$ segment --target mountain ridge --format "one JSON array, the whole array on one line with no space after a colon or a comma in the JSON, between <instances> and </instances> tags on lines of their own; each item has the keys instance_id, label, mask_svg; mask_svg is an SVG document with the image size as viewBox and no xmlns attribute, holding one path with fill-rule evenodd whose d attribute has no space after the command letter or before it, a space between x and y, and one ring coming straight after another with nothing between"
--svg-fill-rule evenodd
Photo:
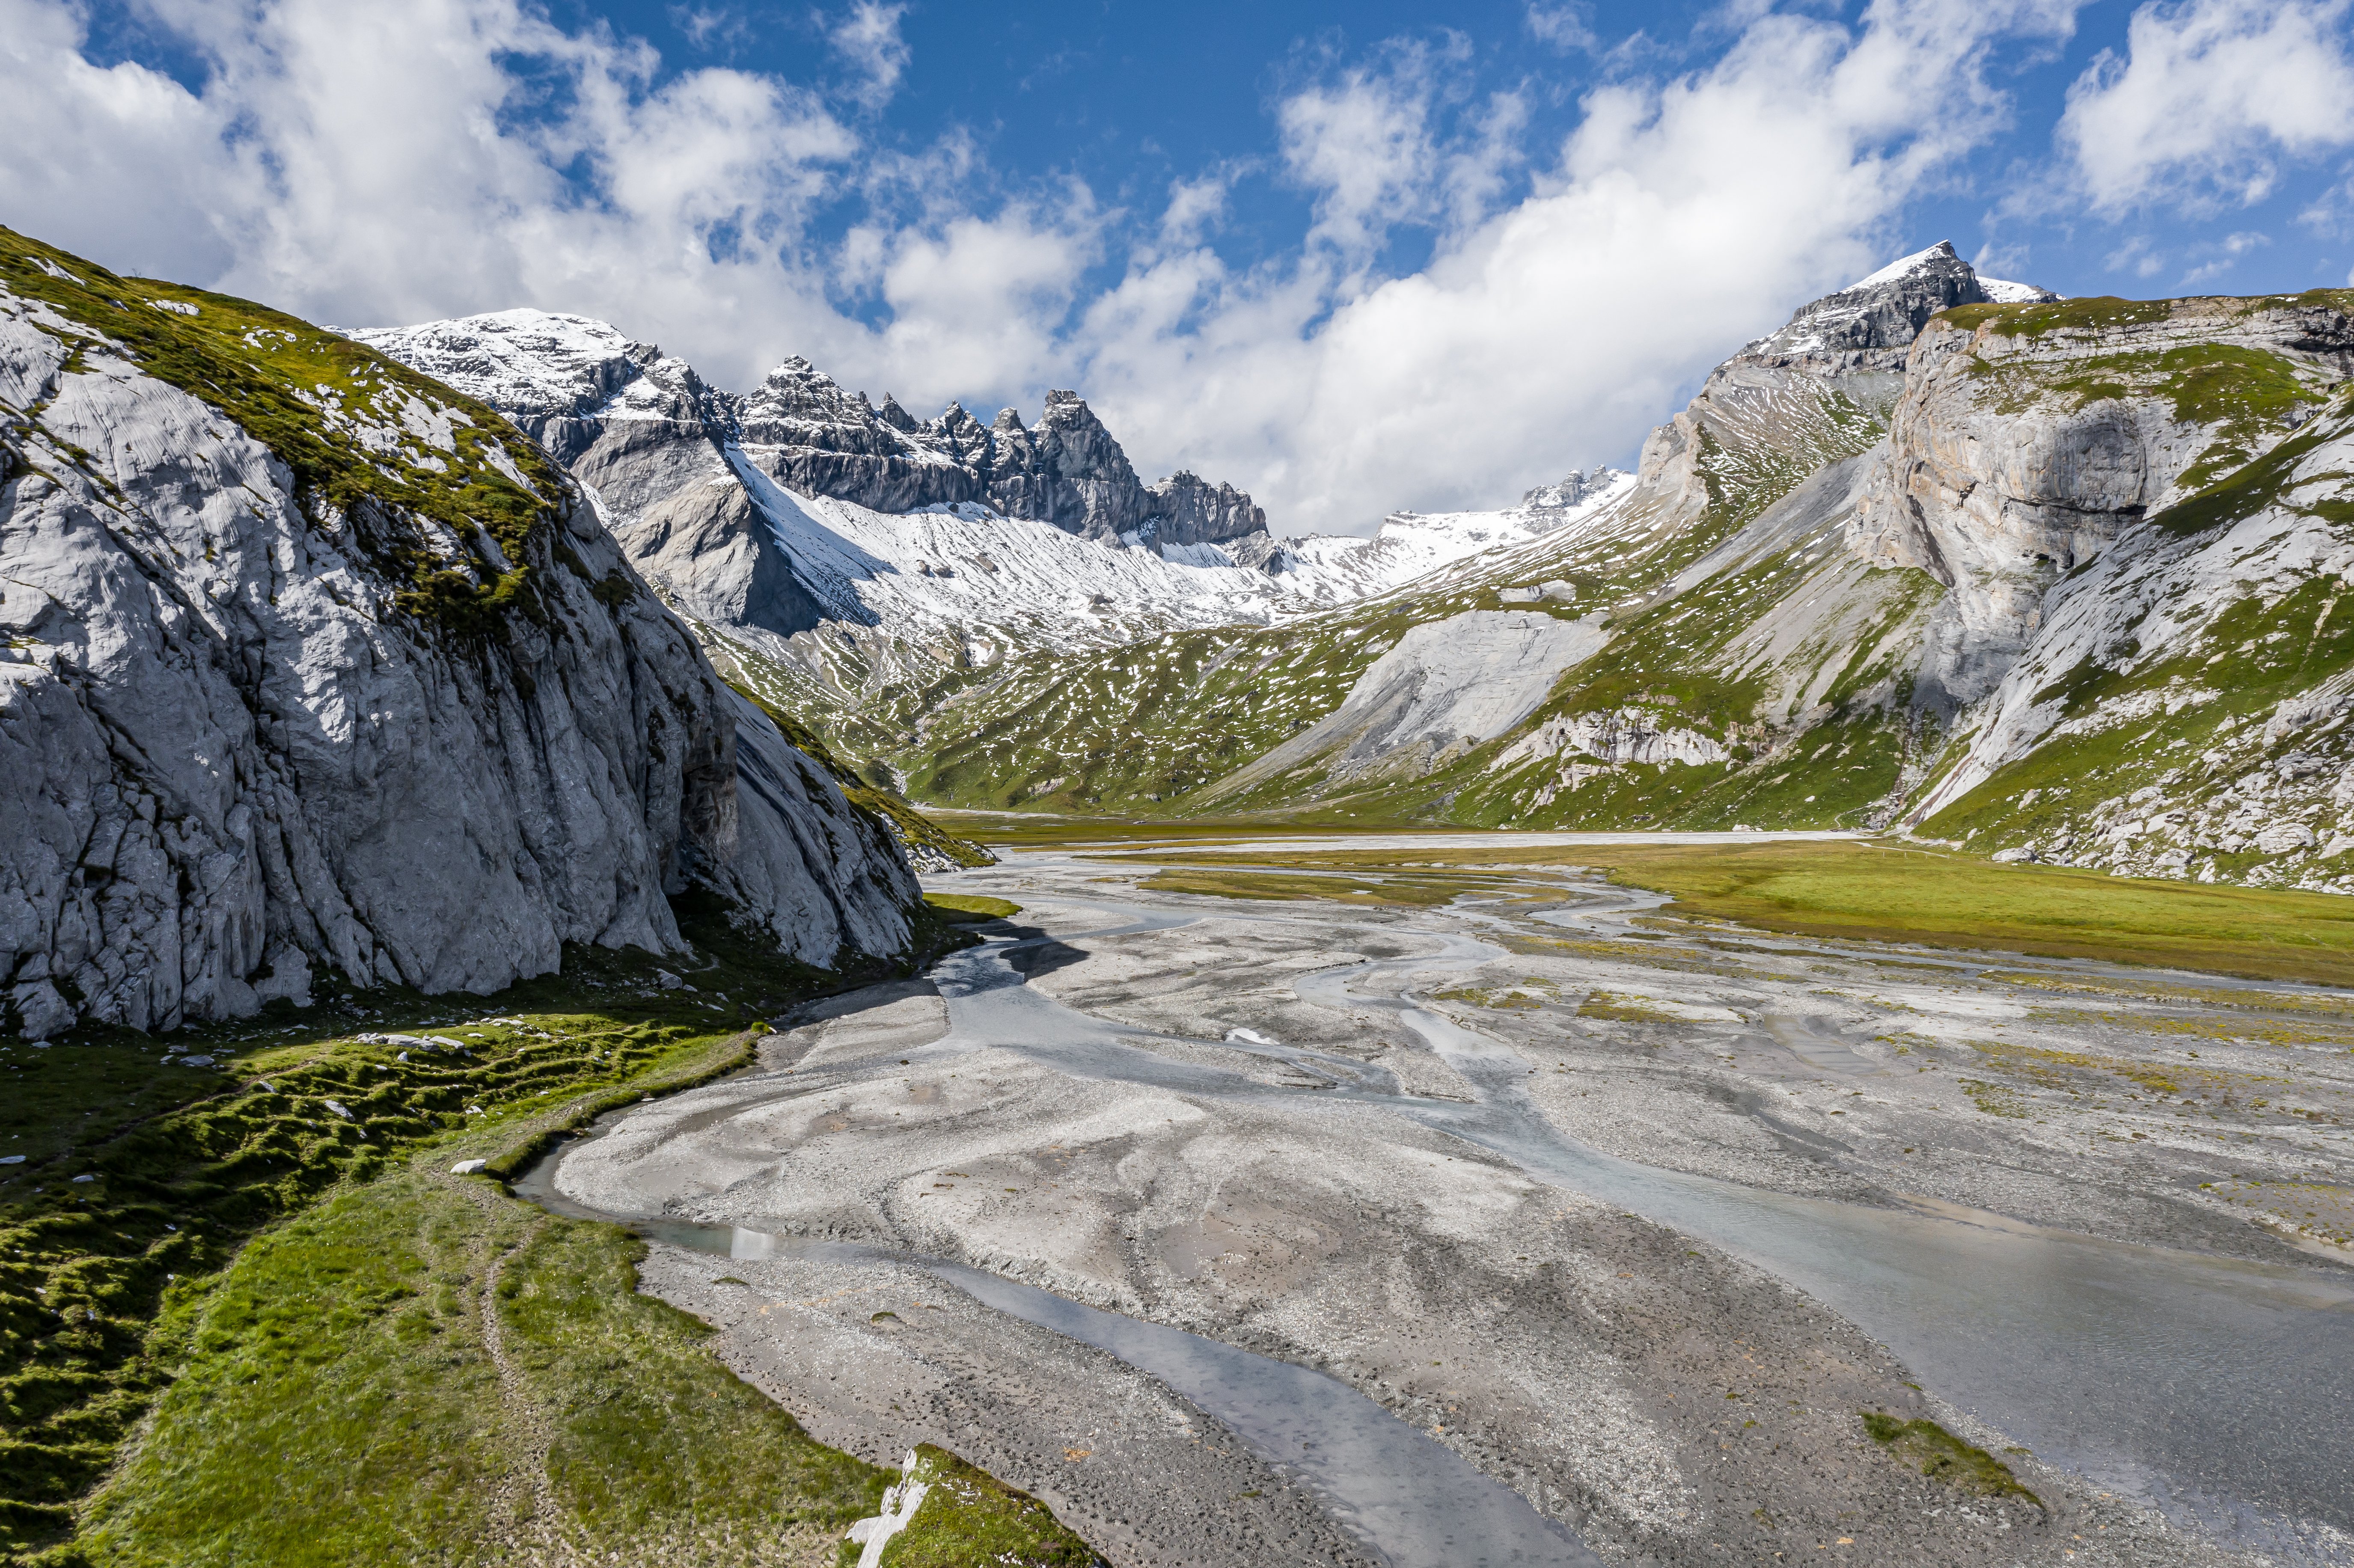
<instances>
[{"instance_id":1,"label":"mountain ridge","mask_svg":"<svg viewBox=\"0 0 2354 1568\"><path fill-rule=\"evenodd\" d=\"M2031 285L1986 280L1942 242L1795 311L1787 324L1735 350L1645 442L1635 475L1575 475L1500 513L1391 517L1374 541L1286 541L1257 580L1328 570L1321 601L1200 598L1134 577L1118 614L1089 630L1086 610L1041 616L1036 590L962 602L952 648L873 630L896 616L866 583L787 638L746 640L729 606L697 628L782 703L921 800L950 805L1553 826L1873 826L1958 835L1956 842L2144 874L2354 887L2334 861L2347 803L2296 781L2339 778L2341 763L2299 764L2264 799L2306 815L2264 842L2238 829L2248 794L2148 768L2181 821L2129 816L2122 789L2053 827L2054 780L2002 789L2032 755L2075 756L2147 702L2108 621L2131 561L2189 560L2173 544L2195 520L2245 524L2231 494L2268 517L2298 516L2310 561L2335 560L2327 510L2279 506L2281 474L2249 492L2266 460L2338 406L2346 376L2345 300L2067 301ZM907 575L970 571L982 539L951 545L930 512L863 515L779 491L746 503L744 527L790 530L796 511ZM2305 701L2330 723L2338 654L2326 652ZM914 529L939 546L918 563L884 535ZM652 574L675 600L704 577L691 568ZM2329 599L2299 645L2335 636ZM2297 572L2291 594L2323 593L2318 567ZM994 510L959 520L982 531L1010 526ZM2271 589L2204 588L2272 606ZM2191 702L2221 712L2254 688ZM887 399L878 425L913 423ZM2179 724L2145 737L2178 749ZM2068 637L2072 665L2046 670Z\"/></svg>"}]
</instances>

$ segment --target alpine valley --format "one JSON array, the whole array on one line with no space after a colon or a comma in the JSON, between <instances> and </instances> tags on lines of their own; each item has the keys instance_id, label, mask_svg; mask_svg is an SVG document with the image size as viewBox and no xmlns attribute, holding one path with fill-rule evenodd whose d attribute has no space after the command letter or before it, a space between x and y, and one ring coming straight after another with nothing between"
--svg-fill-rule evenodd
<instances>
[{"instance_id":1,"label":"alpine valley","mask_svg":"<svg viewBox=\"0 0 2354 1568\"><path fill-rule=\"evenodd\" d=\"M690 624L719 669L813 731L871 781L931 805L1089 814L1558 828L1890 828L1999 855L2145 874L2354 891L2354 785L2343 725L2354 707L2354 600L2341 604L2349 555L2354 293L2167 301L2062 300L2031 286L1983 279L1942 243L1814 303L1719 365L1686 408L1650 434L1634 475L1591 469L1496 513L1390 516L1371 539L1275 538L1248 496L1183 472L1147 487L1082 399L1056 391L1034 426L1008 408L986 428L958 406L926 423L790 360L748 397L711 389L687 366L600 323L523 311L354 336L512 418L584 485L630 561Z\"/></svg>"},{"instance_id":2,"label":"alpine valley","mask_svg":"<svg viewBox=\"0 0 2354 1568\"><path fill-rule=\"evenodd\" d=\"M0 228L0 1563L10 1568L1416 1568L1924 1563L1958 1568L2321 1568L2354 1561L2354 295L2066 300L1928 248L1815 302L1723 361L1621 472L1569 434L1515 505L1385 518L1369 536L1291 537L1227 476L1143 477L1084 398L923 418L792 357L743 393L606 323L525 309L395 328L331 329L224 294L131 276Z\"/></svg>"}]
</instances>

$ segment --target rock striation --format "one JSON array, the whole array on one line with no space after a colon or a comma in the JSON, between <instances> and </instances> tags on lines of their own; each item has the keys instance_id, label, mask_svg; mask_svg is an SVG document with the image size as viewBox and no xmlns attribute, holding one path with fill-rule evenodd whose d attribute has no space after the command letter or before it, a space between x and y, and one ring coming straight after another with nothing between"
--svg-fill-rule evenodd
<instances>
[{"instance_id":1,"label":"rock striation","mask_svg":"<svg viewBox=\"0 0 2354 1568\"><path fill-rule=\"evenodd\" d=\"M249 1013L274 998L302 1002L323 969L357 984L484 992L557 968L567 942L683 950L669 896L706 887L790 957L821 966L904 952L917 887L889 836L714 673L686 629L643 587L578 487L491 409L319 328L231 299L127 279L0 229L0 990L9 1028L41 1034L88 1018L149 1029ZM542 429L567 429L588 392L534 386ZM650 396L665 372L654 359L591 393Z\"/></svg>"}]
</instances>

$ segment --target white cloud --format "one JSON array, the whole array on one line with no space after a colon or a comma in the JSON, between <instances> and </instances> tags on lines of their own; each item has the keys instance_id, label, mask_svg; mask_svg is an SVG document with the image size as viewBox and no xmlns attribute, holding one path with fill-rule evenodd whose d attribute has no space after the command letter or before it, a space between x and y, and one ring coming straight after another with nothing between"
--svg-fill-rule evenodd
<instances>
[{"instance_id":1,"label":"white cloud","mask_svg":"<svg viewBox=\"0 0 2354 1568\"><path fill-rule=\"evenodd\" d=\"M2178 5L2145 4L2132 16L2126 55L2105 50L2072 87L2058 137L2098 208L2112 214L2158 201L2198 210L2263 200L2279 183L2281 161L2354 143L2354 42L2347 26L2350 0L2189 0Z\"/></svg>"},{"instance_id":2,"label":"white cloud","mask_svg":"<svg viewBox=\"0 0 2354 1568\"><path fill-rule=\"evenodd\" d=\"M2245 231L2230 234L2219 242L2200 249L2209 258L2185 273L2176 285L2179 290L2186 293L2198 285L2226 273L2245 255L2270 244L2269 237L2260 232Z\"/></svg>"},{"instance_id":3,"label":"white cloud","mask_svg":"<svg viewBox=\"0 0 2354 1568\"><path fill-rule=\"evenodd\" d=\"M135 66L93 67L65 0L0 0L0 137L21 154L0 161L0 219L108 261L228 288L322 320L369 325L525 304L602 316L741 387L792 351L908 406L1035 404L1047 385L1083 387L1150 476L1183 464L1253 489L1283 529L1366 526L1390 507L1492 503L1574 464L1624 458L1706 366L1804 302L1930 238L1894 228L1904 204L2006 122L2008 103L1985 75L1999 43L2065 34L2073 0L1874 0L1858 24L1753 11L1712 64L1667 80L1628 78L1587 93L1575 134L1532 150L1518 95L1469 96L1459 39L1389 46L1295 86L1274 113L1281 171L1313 194L1314 217L1290 249L1240 270L1204 244L1246 164L1178 178L1157 214L1107 209L1077 181L1008 185L960 132L909 152L879 145L827 107L828 90L863 103L896 86L908 61L896 5L838 11L828 38L848 61L848 87L709 67L665 76L650 47L597 26L568 32L525 0L424 0L373 10L324 0L148 0L157 17L209 66L198 90ZM1432 260L1409 276L1385 275L1380 259L1401 225L1428 236ZM815 213L863 203L845 235L817 227Z\"/></svg>"},{"instance_id":4,"label":"white cloud","mask_svg":"<svg viewBox=\"0 0 2354 1568\"><path fill-rule=\"evenodd\" d=\"M1343 71L1337 81L1310 87L1283 100L1277 112L1283 160L1295 180L1317 192L1316 217L1308 242L1332 248L1352 265L1363 265L1382 246L1393 226L1429 218L1437 211L1437 173L1441 160L1430 123L1436 87L1431 52L1417 44L1399 48L1386 68L1359 67Z\"/></svg>"},{"instance_id":5,"label":"white cloud","mask_svg":"<svg viewBox=\"0 0 2354 1568\"><path fill-rule=\"evenodd\" d=\"M2010 31L2050 37L2069 25L2068 7L1876 5L1860 30L1780 16L1757 20L1716 65L1667 83L1616 85L1588 94L1584 122L1525 201L1447 231L1430 266L1337 302L1311 267L1235 277L1201 255L1135 270L1089 313L1083 335L1093 350L1085 384L1121 431L1154 432L1153 462L1249 479L1278 521L1294 528L1363 528L1389 508L1490 504L1572 465L1625 458L1689 383L1735 345L1784 319L1793 305L1852 280L1919 239L1882 232L1908 195L2000 123L2006 106L1978 75L1988 45ZM1438 173L1406 90L1356 75L1340 90L1408 129L1352 136L1352 199L1319 207L1320 226L1340 228L1339 216L1428 214ZM1332 119L1331 89L1313 100L1320 124Z\"/></svg>"},{"instance_id":6,"label":"white cloud","mask_svg":"<svg viewBox=\"0 0 2354 1568\"><path fill-rule=\"evenodd\" d=\"M2166 256L2156 249L2147 235L2134 235L2104 257L2104 266L2112 272L2132 271L2137 278L2149 278L2163 270L2166 264Z\"/></svg>"},{"instance_id":7,"label":"white cloud","mask_svg":"<svg viewBox=\"0 0 2354 1568\"><path fill-rule=\"evenodd\" d=\"M1600 41L1591 26L1591 6L1581 4L1543 5L1532 2L1526 6L1526 24L1532 35L1560 50L1593 53L1600 50Z\"/></svg>"},{"instance_id":8,"label":"white cloud","mask_svg":"<svg viewBox=\"0 0 2354 1568\"><path fill-rule=\"evenodd\" d=\"M11 223L103 260L240 291L319 320L368 325L524 304L602 316L689 354L719 381L748 384L789 352L875 365L875 334L838 310L826 259L806 228L811 205L864 183L910 211L880 232L867 282L880 287L904 252L920 300L923 255L944 245L967 255L993 221L1025 240L1046 231L1034 210L983 217L936 199L970 172L970 152L953 140L918 157L860 157L861 141L809 90L765 74L706 67L659 79L651 48L599 27L568 33L518 0L415 0L403 7L352 7L326 0L160 0L155 16L210 68L197 92L136 66L90 67L76 11L45 0L0 0L0 137L41 155L0 160L0 213ZM989 310L1034 310L1034 268L1009 272ZM875 9L866 58L888 64L896 13ZM962 299L989 299L984 269Z\"/></svg>"},{"instance_id":9,"label":"white cloud","mask_svg":"<svg viewBox=\"0 0 2354 1568\"><path fill-rule=\"evenodd\" d=\"M907 6L897 4L879 4L876 0L860 0L845 17L828 30L828 40L834 51L851 66L856 76L850 94L865 107L877 108L889 100L912 55L899 29Z\"/></svg>"},{"instance_id":10,"label":"white cloud","mask_svg":"<svg viewBox=\"0 0 2354 1568\"><path fill-rule=\"evenodd\" d=\"M1226 172L1221 171L1194 179L1179 179L1171 183L1169 199L1160 223L1160 238L1164 245L1191 246L1226 215L1232 178Z\"/></svg>"}]
</instances>

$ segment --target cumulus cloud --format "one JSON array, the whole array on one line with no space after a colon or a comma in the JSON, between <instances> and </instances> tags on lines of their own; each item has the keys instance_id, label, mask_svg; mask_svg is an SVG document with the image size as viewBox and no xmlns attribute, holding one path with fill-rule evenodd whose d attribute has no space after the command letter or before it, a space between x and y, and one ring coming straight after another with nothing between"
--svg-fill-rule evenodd
<instances>
[{"instance_id":1,"label":"cumulus cloud","mask_svg":"<svg viewBox=\"0 0 2354 1568\"><path fill-rule=\"evenodd\" d=\"M2354 143L2354 37L2349 36L2349 0L2187 0L2176 5L2146 4L2132 16L2125 54L2106 49L2072 87L2059 136L2084 188L2103 211L2116 212L2159 201L2198 209L2260 201L2276 188L2283 161Z\"/></svg>"},{"instance_id":2,"label":"cumulus cloud","mask_svg":"<svg viewBox=\"0 0 2354 1568\"><path fill-rule=\"evenodd\" d=\"M849 383L919 405L1035 403L1047 385L1083 387L1149 473L1185 464L1252 488L1282 529L1367 527L1389 508L1492 504L1572 465L1624 457L1708 365L1808 300L1923 241L1893 227L1903 206L2006 122L2009 102L1988 79L1990 50L2068 32L2073 0L1875 0L1856 22L1743 9L1710 64L1666 79L1623 75L1586 93L1573 133L1535 146L1517 93L1472 94L1460 40L1445 37L1309 62L1273 107L1277 174L1308 193L1313 213L1291 247L1240 267L1207 243L1246 164L1181 175L1159 211L1108 209L1077 179L1013 180L956 132L924 148L886 144L834 105L867 108L896 89L909 61L897 5L860 4L821 23L843 71L815 84L714 66L668 72L650 46L596 25L568 30L526 0L426 0L375 10L323 0L149 0L154 15L206 68L196 88L133 64L93 65L78 10L62 0L0 0L0 137L39 154L0 160L0 217L104 261L228 288L325 321L373 325L524 304L602 316L744 387L788 353L805 353ZM1400 276L1384 270L1405 228L1427 239L1428 261Z\"/></svg>"},{"instance_id":3,"label":"cumulus cloud","mask_svg":"<svg viewBox=\"0 0 2354 1568\"><path fill-rule=\"evenodd\" d=\"M594 26L568 32L519 0L416 0L403 7L352 7L326 0L176 0L155 14L207 68L196 90L137 65L90 66L79 12L51 0L0 0L0 137L41 155L0 160L0 209L7 221L118 266L202 281L328 322L373 325L523 304L600 316L693 355L718 380L745 385L791 351L861 370L890 368L890 343L844 308L862 285L885 306L904 291L917 311L953 296L988 350L1007 348L1006 321L1049 332L1057 287L1040 281L1087 250L1087 207L1061 214L1047 198L975 214L969 203L971 149L955 138L917 154L872 155L816 91L769 74L711 67L663 76L651 46ZM896 6L854 9L832 36L858 57L860 91L897 69ZM811 234L810 213L848 189L864 189L888 221L832 246ZM1010 358L1000 378L1011 387L1046 372L1036 350ZM971 262L952 291L931 276L941 256Z\"/></svg>"},{"instance_id":4,"label":"cumulus cloud","mask_svg":"<svg viewBox=\"0 0 2354 1568\"><path fill-rule=\"evenodd\" d=\"M1588 94L1584 120L1522 201L1447 230L1429 266L1332 300L1346 277L1299 270L1235 277L1201 253L1135 270L1088 313L1088 387L1126 429L1162 432L1166 460L1255 479L1277 516L1296 528L1362 528L1389 507L1490 504L1575 463L1628 457L1644 431L1708 366L1806 301L1877 267L1894 249L1882 228L1910 193L1999 125L2007 105L1982 76L1988 48L2006 35L2058 36L2073 16L2066 5L1875 5L1858 29L1780 15L1759 18L1713 66L1664 83L1617 83ZM1313 124L1350 123L1351 159L1332 158L1316 222L1343 249L1386 222L1443 209L1446 159L1428 149L1413 78L1393 85L1357 73L1310 98Z\"/></svg>"}]
</instances>

